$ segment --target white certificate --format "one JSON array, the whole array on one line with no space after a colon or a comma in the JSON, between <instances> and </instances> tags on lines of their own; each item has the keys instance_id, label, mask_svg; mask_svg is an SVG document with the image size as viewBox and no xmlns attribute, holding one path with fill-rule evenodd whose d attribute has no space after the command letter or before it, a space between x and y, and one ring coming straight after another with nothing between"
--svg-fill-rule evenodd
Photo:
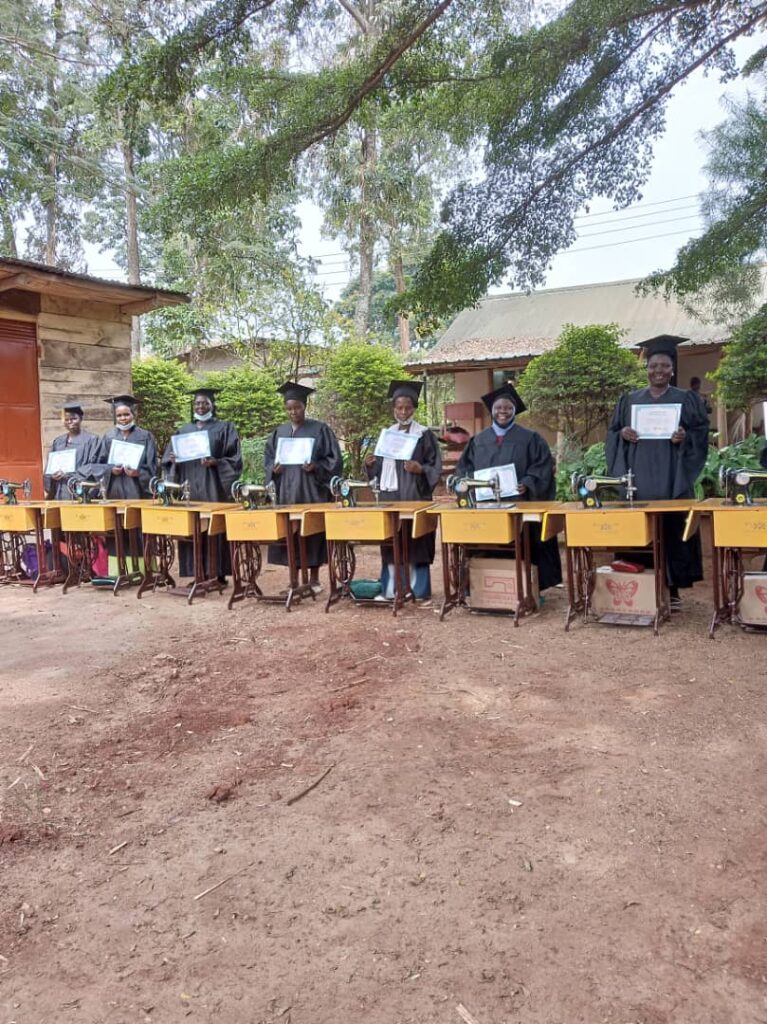
<instances>
[{"instance_id":1,"label":"white certificate","mask_svg":"<svg viewBox=\"0 0 767 1024\"><path fill-rule=\"evenodd\" d=\"M73 474L76 468L76 447L69 447L59 451L51 451L48 455L45 474L52 476L59 472L66 475Z\"/></svg>"},{"instance_id":2,"label":"white certificate","mask_svg":"<svg viewBox=\"0 0 767 1024\"><path fill-rule=\"evenodd\" d=\"M420 437L399 429L385 428L380 433L374 454L379 457L405 461L411 460Z\"/></svg>"},{"instance_id":3,"label":"white certificate","mask_svg":"<svg viewBox=\"0 0 767 1024\"><path fill-rule=\"evenodd\" d=\"M655 405L633 405L631 409L631 426L639 435L640 439L670 439L672 435L679 427L682 407L681 403L667 403Z\"/></svg>"},{"instance_id":4,"label":"white certificate","mask_svg":"<svg viewBox=\"0 0 767 1024\"><path fill-rule=\"evenodd\" d=\"M171 441L172 447L177 463L187 462L210 457L211 453L209 432L205 430L196 430L191 432L172 436Z\"/></svg>"},{"instance_id":5,"label":"white certificate","mask_svg":"<svg viewBox=\"0 0 767 1024\"><path fill-rule=\"evenodd\" d=\"M315 439L310 437L289 438L281 436L278 440L275 461L281 465L303 465L311 462L312 455Z\"/></svg>"},{"instance_id":6,"label":"white certificate","mask_svg":"<svg viewBox=\"0 0 767 1024\"><path fill-rule=\"evenodd\" d=\"M518 496L518 482L515 464L511 463L505 465L478 470L473 475L475 479L490 480L494 477L498 476L500 487L500 498ZM492 488L477 488L475 492L476 501L486 501L496 499Z\"/></svg>"},{"instance_id":7,"label":"white certificate","mask_svg":"<svg viewBox=\"0 0 767 1024\"><path fill-rule=\"evenodd\" d=\"M144 445L124 441L114 438L111 442L108 458L108 464L115 466L119 466L134 470L138 470L144 451Z\"/></svg>"}]
</instances>

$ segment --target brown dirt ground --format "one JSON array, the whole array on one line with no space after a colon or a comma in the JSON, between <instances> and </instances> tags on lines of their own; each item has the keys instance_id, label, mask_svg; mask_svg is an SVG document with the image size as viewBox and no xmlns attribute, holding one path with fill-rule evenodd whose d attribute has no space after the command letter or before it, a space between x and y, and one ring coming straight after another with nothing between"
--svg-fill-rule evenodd
<instances>
[{"instance_id":1,"label":"brown dirt ground","mask_svg":"<svg viewBox=\"0 0 767 1024\"><path fill-rule=\"evenodd\" d=\"M187 1019L235 1024L461 1024L460 1003L479 1024L750 1024L767 1021L767 759L765 637L726 627L707 640L710 593L699 586L687 606L660 634L581 624L563 632L564 593L550 595L543 612L514 629L508 619L454 612L441 624L433 608L405 609L396 620L385 610L303 604L292 613L248 601L229 614L218 596L187 604L161 594L138 601L133 593L0 590L0 1024L176 1024ZM288 803L333 764L333 770L302 800Z\"/></svg>"}]
</instances>

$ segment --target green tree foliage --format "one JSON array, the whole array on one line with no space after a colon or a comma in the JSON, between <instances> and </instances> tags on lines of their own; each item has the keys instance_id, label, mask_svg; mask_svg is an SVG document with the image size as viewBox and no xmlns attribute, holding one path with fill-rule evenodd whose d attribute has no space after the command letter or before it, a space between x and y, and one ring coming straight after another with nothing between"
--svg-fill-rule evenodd
<instances>
[{"instance_id":1,"label":"green tree foliage","mask_svg":"<svg viewBox=\"0 0 767 1024\"><path fill-rule=\"evenodd\" d=\"M399 356L390 348L358 342L347 342L338 346L330 355L318 387L317 408L319 415L329 423L350 454L351 471L355 476L361 473L364 438L376 436L381 428L392 422L391 402L386 398L390 380L403 378L404 372Z\"/></svg>"},{"instance_id":2,"label":"green tree foliage","mask_svg":"<svg viewBox=\"0 0 767 1024\"><path fill-rule=\"evenodd\" d=\"M707 173L710 184L701 198L701 210L706 226L704 233L686 244L678 253L674 266L667 272L658 272L647 278L646 289L661 289L668 295L675 294L696 314L709 320L714 314L720 323L727 317L737 321L755 310L755 295L762 295L760 265L767 243L767 96L749 95L744 101L730 103L727 119L703 137L708 147Z\"/></svg>"},{"instance_id":3,"label":"green tree foliage","mask_svg":"<svg viewBox=\"0 0 767 1024\"><path fill-rule=\"evenodd\" d=\"M566 438L583 442L594 429L605 425L619 397L628 390L641 386L645 379L635 355L620 346L621 331L617 324L581 326L565 325L555 348L537 357L530 362L520 378L519 387L534 415L549 429L563 432Z\"/></svg>"},{"instance_id":4,"label":"green tree foliage","mask_svg":"<svg viewBox=\"0 0 767 1024\"><path fill-rule=\"evenodd\" d=\"M134 396L139 400L139 419L142 426L153 433L161 453L170 437L178 427L189 419L190 400L187 393L194 385L193 379L179 363L155 357L134 362L132 366L132 387Z\"/></svg>"},{"instance_id":5,"label":"green tree foliage","mask_svg":"<svg viewBox=\"0 0 767 1024\"><path fill-rule=\"evenodd\" d=\"M282 398L277 391L278 383L270 373L246 367L208 373L200 383L204 386L219 389L219 393L216 397L216 411L219 418L233 422L242 438L253 438L263 435L278 425L285 418Z\"/></svg>"},{"instance_id":6,"label":"green tree foliage","mask_svg":"<svg viewBox=\"0 0 767 1024\"><path fill-rule=\"evenodd\" d=\"M756 401L767 399L767 303L750 318L740 325L734 332L717 369L711 376L716 385L716 398L729 408L748 411Z\"/></svg>"}]
</instances>

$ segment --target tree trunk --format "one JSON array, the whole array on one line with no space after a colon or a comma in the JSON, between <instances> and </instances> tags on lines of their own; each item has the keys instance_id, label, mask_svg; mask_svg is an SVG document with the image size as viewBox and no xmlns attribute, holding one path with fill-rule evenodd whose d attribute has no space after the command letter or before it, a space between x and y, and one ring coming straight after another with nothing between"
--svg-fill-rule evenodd
<instances>
[{"instance_id":1,"label":"tree trunk","mask_svg":"<svg viewBox=\"0 0 767 1024\"><path fill-rule=\"evenodd\" d=\"M50 195L45 204L46 232L45 262L50 265L56 265L58 214L58 152L54 149L48 154L47 161L48 172L50 179ZM54 0L52 12L53 37L52 54L58 54L63 34L63 0ZM55 72L51 71L47 78L46 85L50 122L55 131L58 127L57 85Z\"/></svg>"},{"instance_id":2,"label":"tree trunk","mask_svg":"<svg viewBox=\"0 0 767 1024\"><path fill-rule=\"evenodd\" d=\"M123 140L121 145L125 180L126 212L126 236L128 283L134 285L140 285L140 256L138 234L137 198L134 181L135 169L134 151L123 126ZM131 354L133 359L140 359L142 337L139 317L133 317L131 331Z\"/></svg>"},{"instance_id":3,"label":"tree trunk","mask_svg":"<svg viewBox=\"0 0 767 1024\"><path fill-rule=\"evenodd\" d=\"M398 251L392 260L392 269L395 281L395 290L399 296L405 292L406 286L403 261L401 251ZM400 353L407 354L411 348L411 341L409 319L404 315L398 312L398 323L400 343Z\"/></svg>"},{"instance_id":4,"label":"tree trunk","mask_svg":"<svg viewBox=\"0 0 767 1024\"><path fill-rule=\"evenodd\" d=\"M360 176L360 201L359 256L360 265L359 280L359 293L356 305L354 321L356 330L361 337L365 337L369 334L375 248L375 221L372 209L373 191L371 179L375 172L377 160L377 135L375 129L364 129L362 138Z\"/></svg>"},{"instance_id":5,"label":"tree trunk","mask_svg":"<svg viewBox=\"0 0 767 1024\"><path fill-rule=\"evenodd\" d=\"M11 258L18 258L18 252L15 234L15 229L13 220L6 206L1 204L0 209L0 224L2 228L2 241L4 253Z\"/></svg>"}]
</instances>

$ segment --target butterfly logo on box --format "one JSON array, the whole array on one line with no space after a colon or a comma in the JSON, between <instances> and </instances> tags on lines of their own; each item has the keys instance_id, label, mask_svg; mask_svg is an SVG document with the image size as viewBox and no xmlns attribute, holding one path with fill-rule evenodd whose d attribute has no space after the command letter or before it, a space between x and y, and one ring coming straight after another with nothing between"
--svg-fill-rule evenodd
<instances>
[{"instance_id":1,"label":"butterfly logo on box","mask_svg":"<svg viewBox=\"0 0 767 1024\"><path fill-rule=\"evenodd\" d=\"M612 597L613 608L618 609L624 604L628 609L634 607L634 598L637 592L639 586L637 580L619 581L612 579L606 579L606 585Z\"/></svg>"},{"instance_id":2,"label":"butterfly logo on box","mask_svg":"<svg viewBox=\"0 0 767 1024\"><path fill-rule=\"evenodd\" d=\"M755 588L755 592L757 597L765 609L765 614L767 614L767 587L758 585Z\"/></svg>"}]
</instances>

